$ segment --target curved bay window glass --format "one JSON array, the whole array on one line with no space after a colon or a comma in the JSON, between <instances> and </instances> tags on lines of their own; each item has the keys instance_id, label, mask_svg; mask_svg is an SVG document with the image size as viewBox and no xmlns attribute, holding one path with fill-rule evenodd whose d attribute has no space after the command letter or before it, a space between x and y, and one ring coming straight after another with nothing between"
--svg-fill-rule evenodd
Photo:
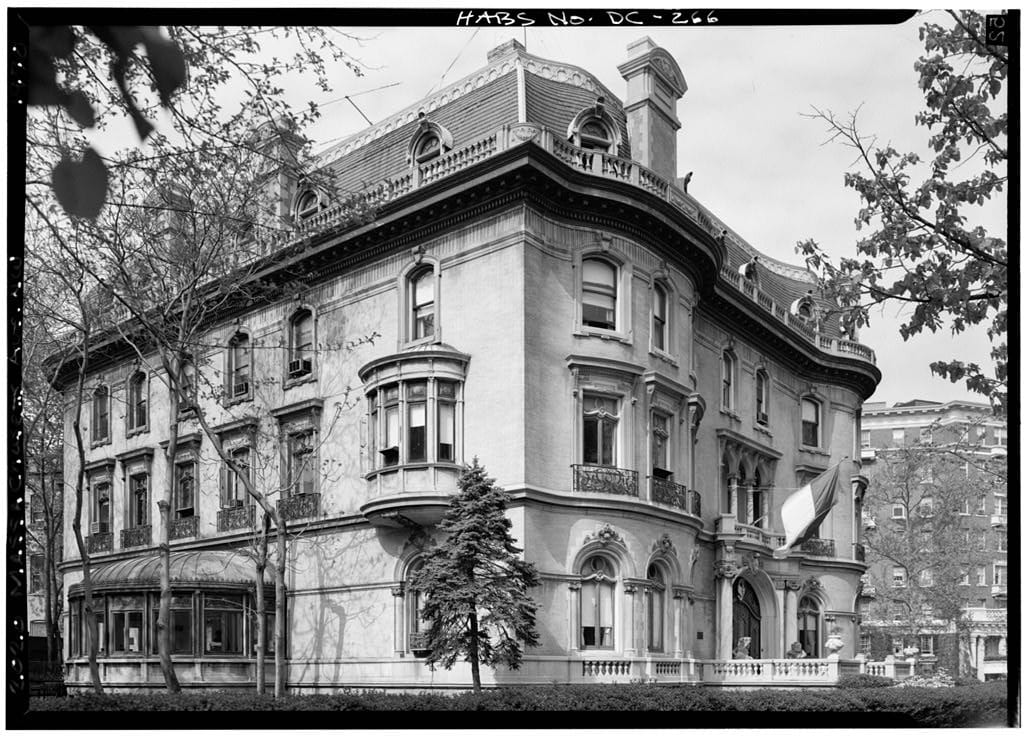
<instances>
[{"instance_id":1,"label":"curved bay window glass","mask_svg":"<svg viewBox=\"0 0 1024 736\"><path fill-rule=\"evenodd\" d=\"M798 639L808 657L817 659L820 655L819 642L820 620L820 611L817 601L810 597L804 596L799 601L797 614L798 620Z\"/></svg>"},{"instance_id":2,"label":"curved bay window glass","mask_svg":"<svg viewBox=\"0 0 1024 736\"><path fill-rule=\"evenodd\" d=\"M585 395L583 401L583 462L587 464L614 467L616 463L616 436L619 418L618 414L619 404L618 399L597 395Z\"/></svg>"},{"instance_id":3,"label":"curved bay window glass","mask_svg":"<svg viewBox=\"0 0 1024 736\"><path fill-rule=\"evenodd\" d=\"M615 568L609 559L599 554L587 559L581 571L581 647L608 649L614 648L614 619L616 582Z\"/></svg>"},{"instance_id":4,"label":"curved bay window glass","mask_svg":"<svg viewBox=\"0 0 1024 736\"><path fill-rule=\"evenodd\" d=\"M456 387L456 383L449 381L437 381L437 460L442 461L454 462L455 458Z\"/></svg>"},{"instance_id":5,"label":"curved bay window glass","mask_svg":"<svg viewBox=\"0 0 1024 736\"><path fill-rule=\"evenodd\" d=\"M411 339L419 339L433 336L435 331L435 275L432 267L415 272L409 279L411 312Z\"/></svg>"},{"instance_id":6,"label":"curved bay window glass","mask_svg":"<svg viewBox=\"0 0 1024 736\"><path fill-rule=\"evenodd\" d=\"M208 594L204 596L203 624L204 638L204 654L222 654L226 655L241 654L245 653L243 624L244 616L242 596L215 595Z\"/></svg>"},{"instance_id":7,"label":"curved bay window glass","mask_svg":"<svg viewBox=\"0 0 1024 736\"><path fill-rule=\"evenodd\" d=\"M602 258L585 258L582 262L582 322L584 326L612 330L616 329L617 273L617 267Z\"/></svg>"},{"instance_id":8,"label":"curved bay window glass","mask_svg":"<svg viewBox=\"0 0 1024 736\"><path fill-rule=\"evenodd\" d=\"M650 586L648 592L649 597L647 622L648 636L648 649L657 652L664 651L664 631L666 588L664 577L658 565L650 565L647 571L647 576Z\"/></svg>"}]
</instances>

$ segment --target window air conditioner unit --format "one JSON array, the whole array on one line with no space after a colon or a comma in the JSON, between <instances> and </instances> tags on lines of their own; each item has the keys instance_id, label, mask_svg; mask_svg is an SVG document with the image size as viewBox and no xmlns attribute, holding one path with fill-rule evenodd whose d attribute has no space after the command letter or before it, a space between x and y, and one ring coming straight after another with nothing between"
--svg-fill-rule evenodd
<instances>
[{"instance_id":1,"label":"window air conditioner unit","mask_svg":"<svg viewBox=\"0 0 1024 736\"><path fill-rule=\"evenodd\" d=\"M396 446L380 449L379 452L383 457L385 467L386 466L390 466L398 464L399 454L399 448Z\"/></svg>"},{"instance_id":2,"label":"window air conditioner unit","mask_svg":"<svg viewBox=\"0 0 1024 736\"><path fill-rule=\"evenodd\" d=\"M305 359L297 359L289 361L289 377L295 377L305 375L311 373L312 365L311 360Z\"/></svg>"},{"instance_id":3,"label":"window air conditioner unit","mask_svg":"<svg viewBox=\"0 0 1024 736\"><path fill-rule=\"evenodd\" d=\"M235 383L233 387L233 396L239 396L247 394L249 391L249 381L242 381L244 382ZM299 361L292 361L293 364Z\"/></svg>"},{"instance_id":4,"label":"window air conditioner unit","mask_svg":"<svg viewBox=\"0 0 1024 736\"><path fill-rule=\"evenodd\" d=\"M107 529L107 524L100 522L91 522L90 528L91 534L99 534L106 533Z\"/></svg>"}]
</instances>

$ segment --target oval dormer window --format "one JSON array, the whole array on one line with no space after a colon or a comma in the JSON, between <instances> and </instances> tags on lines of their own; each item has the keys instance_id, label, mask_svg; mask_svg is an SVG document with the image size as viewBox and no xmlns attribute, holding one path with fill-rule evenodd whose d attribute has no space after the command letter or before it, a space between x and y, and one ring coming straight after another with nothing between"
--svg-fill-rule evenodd
<instances>
[{"instance_id":1,"label":"oval dormer window","mask_svg":"<svg viewBox=\"0 0 1024 736\"><path fill-rule=\"evenodd\" d=\"M604 152L610 151L612 144L612 138L606 126L599 120L594 119L586 122L580 127L579 134L579 146L584 149L597 150Z\"/></svg>"}]
</instances>

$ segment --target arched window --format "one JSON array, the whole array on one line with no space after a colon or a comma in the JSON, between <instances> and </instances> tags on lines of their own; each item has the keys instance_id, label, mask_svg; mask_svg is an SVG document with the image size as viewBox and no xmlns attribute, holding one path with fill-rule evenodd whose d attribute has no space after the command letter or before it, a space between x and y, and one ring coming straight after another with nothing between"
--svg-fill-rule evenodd
<instances>
[{"instance_id":1,"label":"arched window","mask_svg":"<svg viewBox=\"0 0 1024 736\"><path fill-rule=\"evenodd\" d=\"M109 440L110 436L110 389L105 385L101 385L94 390L93 397L92 430L92 442L96 443Z\"/></svg>"},{"instance_id":2,"label":"arched window","mask_svg":"<svg viewBox=\"0 0 1024 736\"><path fill-rule=\"evenodd\" d=\"M617 126L615 122L606 110L604 97L598 97L595 105L579 112L571 122L567 130L567 138L574 145L587 150L592 150L617 155L620 138Z\"/></svg>"},{"instance_id":3,"label":"arched window","mask_svg":"<svg viewBox=\"0 0 1024 736\"><path fill-rule=\"evenodd\" d=\"M249 335L243 332L235 334L229 343L228 354L228 372L227 394L230 400L239 400L251 397L252 384L251 379L251 363L252 359Z\"/></svg>"},{"instance_id":4,"label":"arched window","mask_svg":"<svg viewBox=\"0 0 1024 736\"><path fill-rule=\"evenodd\" d=\"M435 332L435 274L432 266L413 272L409 278L409 303L411 308L410 321L411 330L410 339L414 340L433 336Z\"/></svg>"},{"instance_id":5,"label":"arched window","mask_svg":"<svg viewBox=\"0 0 1024 736\"><path fill-rule=\"evenodd\" d=\"M585 560L581 572L581 647L586 648L612 649L614 645L614 617L616 584L615 567L609 559L602 555L595 555Z\"/></svg>"},{"instance_id":6,"label":"arched window","mask_svg":"<svg viewBox=\"0 0 1024 736\"><path fill-rule=\"evenodd\" d=\"M408 162L413 168L434 159L451 149L453 144L452 134L443 126L428 119L426 113L421 111L419 115L419 126L409 142L406 154Z\"/></svg>"},{"instance_id":7,"label":"arched window","mask_svg":"<svg viewBox=\"0 0 1024 736\"><path fill-rule=\"evenodd\" d=\"M728 410L733 410L735 403L734 398L735 372L736 360L731 352L727 351L722 354L722 391L721 396L722 408Z\"/></svg>"},{"instance_id":8,"label":"arched window","mask_svg":"<svg viewBox=\"0 0 1024 736\"><path fill-rule=\"evenodd\" d=\"M291 318L289 324L289 349L288 378L298 378L312 373L314 364L314 352L313 348L314 336L314 322L312 312L307 309L300 309Z\"/></svg>"},{"instance_id":9,"label":"arched window","mask_svg":"<svg viewBox=\"0 0 1024 736\"><path fill-rule=\"evenodd\" d=\"M756 411L755 416L757 424L767 425L769 420L769 381L767 373L762 369L758 369L755 378L755 395Z\"/></svg>"},{"instance_id":10,"label":"arched window","mask_svg":"<svg viewBox=\"0 0 1024 736\"><path fill-rule=\"evenodd\" d=\"M128 395L127 420L129 433L146 429L148 425L148 388L146 376L141 372L137 372L130 380L128 386Z\"/></svg>"},{"instance_id":11,"label":"arched window","mask_svg":"<svg viewBox=\"0 0 1024 736\"><path fill-rule=\"evenodd\" d=\"M802 419L801 436L802 444L812 447L821 447L820 434L820 404L815 400L808 398L804 398L801 402Z\"/></svg>"},{"instance_id":12,"label":"arched window","mask_svg":"<svg viewBox=\"0 0 1024 736\"><path fill-rule=\"evenodd\" d=\"M321 208L321 197L314 189L304 189L297 194L295 205L295 220L300 221L305 220L319 212Z\"/></svg>"},{"instance_id":13,"label":"arched window","mask_svg":"<svg viewBox=\"0 0 1024 736\"><path fill-rule=\"evenodd\" d=\"M817 601L809 596L805 596L800 599L798 606L798 635L800 643L808 657L813 658L819 657L820 610Z\"/></svg>"},{"instance_id":14,"label":"arched window","mask_svg":"<svg viewBox=\"0 0 1024 736\"><path fill-rule=\"evenodd\" d=\"M421 136L417 142L414 151L414 160L418 163L423 163L440 155L442 148L442 142L439 136L435 132L431 131Z\"/></svg>"},{"instance_id":15,"label":"arched window","mask_svg":"<svg viewBox=\"0 0 1024 736\"><path fill-rule=\"evenodd\" d=\"M659 652L664 651L664 633L666 588L664 575L658 565L652 563L647 569L647 578L649 582L648 595L649 594L647 623L648 635L648 650Z\"/></svg>"},{"instance_id":16,"label":"arched window","mask_svg":"<svg viewBox=\"0 0 1024 736\"><path fill-rule=\"evenodd\" d=\"M592 150L598 150L604 152L608 152L612 146L612 136L607 126L603 121L596 119L589 119L580 126L578 134L578 145L582 148Z\"/></svg>"},{"instance_id":17,"label":"arched window","mask_svg":"<svg viewBox=\"0 0 1024 736\"><path fill-rule=\"evenodd\" d=\"M655 284L653 289L652 300L651 333L651 343L653 348L664 351L668 351L668 328L669 306L668 296L665 287L660 284Z\"/></svg>"},{"instance_id":18,"label":"arched window","mask_svg":"<svg viewBox=\"0 0 1024 736\"><path fill-rule=\"evenodd\" d=\"M618 274L616 266L602 258L590 257L582 260L582 321L584 326L612 330L616 329L617 287Z\"/></svg>"}]
</instances>

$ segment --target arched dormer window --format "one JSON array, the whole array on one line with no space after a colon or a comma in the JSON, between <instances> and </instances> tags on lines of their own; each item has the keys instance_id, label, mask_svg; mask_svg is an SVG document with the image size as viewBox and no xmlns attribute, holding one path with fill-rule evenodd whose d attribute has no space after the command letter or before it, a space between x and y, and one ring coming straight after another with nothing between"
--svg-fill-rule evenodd
<instances>
[{"instance_id":1,"label":"arched dormer window","mask_svg":"<svg viewBox=\"0 0 1024 736\"><path fill-rule=\"evenodd\" d=\"M769 408L770 384L768 374L763 368L759 368L756 372L755 377L755 419L758 424L767 425L769 420Z\"/></svg>"},{"instance_id":2,"label":"arched dormer window","mask_svg":"<svg viewBox=\"0 0 1024 736\"><path fill-rule=\"evenodd\" d=\"M321 193L312 188L303 188L297 193L293 209L293 217L296 222L300 222L310 218L326 207L326 199Z\"/></svg>"},{"instance_id":3,"label":"arched dormer window","mask_svg":"<svg viewBox=\"0 0 1024 736\"><path fill-rule=\"evenodd\" d=\"M731 350L725 350L722 355L722 378L721 405L723 410L734 411L735 403L736 358Z\"/></svg>"},{"instance_id":4,"label":"arched dormer window","mask_svg":"<svg viewBox=\"0 0 1024 736\"><path fill-rule=\"evenodd\" d=\"M567 138L574 145L587 150L594 150L617 156L621 138L618 127L605 108L604 97L599 97L595 105L578 113L569 126L567 132Z\"/></svg>"},{"instance_id":5,"label":"arched dormer window","mask_svg":"<svg viewBox=\"0 0 1024 736\"><path fill-rule=\"evenodd\" d=\"M312 374L314 369L314 319L312 311L307 308L300 308L291 316L288 326L288 354L287 375L288 379L298 379Z\"/></svg>"},{"instance_id":6,"label":"arched dormer window","mask_svg":"<svg viewBox=\"0 0 1024 736\"><path fill-rule=\"evenodd\" d=\"M146 376L143 372L137 371L129 380L127 388L128 399L127 404L127 429L130 434L148 430L148 382Z\"/></svg>"},{"instance_id":7,"label":"arched dormer window","mask_svg":"<svg viewBox=\"0 0 1024 736\"><path fill-rule=\"evenodd\" d=\"M438 157L451 149L453 140L450 132L438 123L429 120L424 112L419 113L419 127L410 142L407 154L407 158L411 166L417 166Z\"/></svg>"}]
</instances>

